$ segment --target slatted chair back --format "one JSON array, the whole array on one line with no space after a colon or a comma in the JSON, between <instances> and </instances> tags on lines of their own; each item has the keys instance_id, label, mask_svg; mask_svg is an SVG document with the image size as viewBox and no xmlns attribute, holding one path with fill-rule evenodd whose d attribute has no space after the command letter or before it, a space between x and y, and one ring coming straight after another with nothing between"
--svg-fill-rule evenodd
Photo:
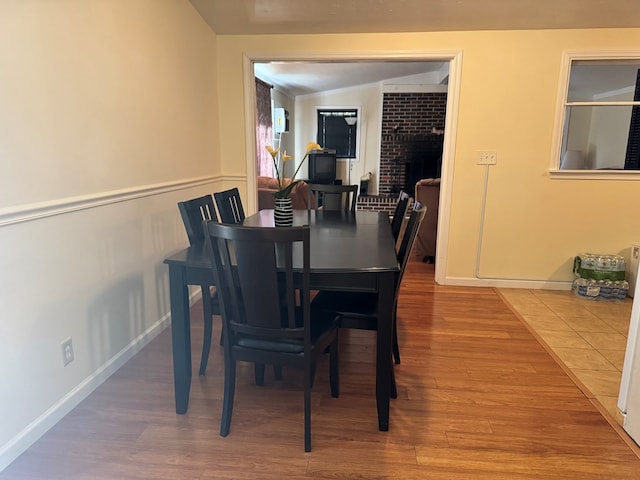
<instances>
[{"instance_id":1,"label":"slatted chair back","mask_svg":"<svg viewBox=\"0 0 640 480\"><path fill-rule=\"evenodd\" d=\"M214 195L221 223L232 224L236 224L240 223L245 219L245 215L238 188L233 188L225 191L213 193Z\"/></svg>"},{"instance_id":2,"label":"slatted chair back","mask_svg":"<svg viewBox=\"0 0 640 480\"><path fill-rule=\"evenodd\" d=\"M321 208L324 210L339 211L339 210L355 212L356 210L358 191L358 185L336 185L314 184L308 184L308 199L307 204L311 210L315 204L315 209Z\"/></svg>"},{"instance_id":3,"label":"slatted chair back","mask_svg":"<svg viewBox=\"0 0 640 480\"><path fill-rule=\"evenodd\" d=\"M190 245L193 245L204 241L204 236L203 221L208 220L219 221L215 210L213 198L210 194L204 196L185 201L178 202L178 206L184 225Z\"/></svg>"},{"instance_id":4,"label":"slatted chair back","mask_svg":"<svg viewBox=\"0 0 640 480\"><path fill-rule=\"evenodd\" d=\"M396 301L399 291L401 282L409 260L411 252L416 240L418 231L427 211L427 207L420 202L416 202L409 217L400 246L398 250L398 260L400 267L400 272L396 284Z\"/></svg>"},{"instance_id":5,"label":"slatted chair back","mask_svg":"<svg viewBox=\"0 0 640 480\"><path fill-rule=\"evenodd\" d=\"M400 235L402 228L403 223L409 204L410 197L407 192L401 191L399 195L391 222L392 231L394 239L397 241Z\"/></svg>"}]
</instances>

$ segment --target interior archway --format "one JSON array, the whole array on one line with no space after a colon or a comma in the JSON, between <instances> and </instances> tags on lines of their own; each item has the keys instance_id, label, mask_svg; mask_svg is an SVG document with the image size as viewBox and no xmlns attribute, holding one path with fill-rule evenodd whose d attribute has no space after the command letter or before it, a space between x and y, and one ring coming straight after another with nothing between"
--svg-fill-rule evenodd
<instances>
[{"instance_id":1,"label":"interior archway","mask_svg":"<svg viewBox=\"0 0 640 480\"><path fill-rule=\"evenodd\" d=\"M275 62L318 63L352 63L372 61L387 62L448 62L449 80L443 148L442 168L438 222L437 249L435 267L435 281L442 285L445 278L449 224L448 220L451 201L451 189L453 178L453 164L460 86L461 52L417 52L413 54L402 54L386 53L345 56L327 54L323 55L307 55L303 56L267 54L261 55L245 55L243 64L244 68L245 112L247 175L247 185L248 201L255 209L257 204L256 169L255 161L256 155L255 139L253 118L255 118L255 93L253 87L255 75L254 67L255 63Z\"/></svg>"}]
</instances>

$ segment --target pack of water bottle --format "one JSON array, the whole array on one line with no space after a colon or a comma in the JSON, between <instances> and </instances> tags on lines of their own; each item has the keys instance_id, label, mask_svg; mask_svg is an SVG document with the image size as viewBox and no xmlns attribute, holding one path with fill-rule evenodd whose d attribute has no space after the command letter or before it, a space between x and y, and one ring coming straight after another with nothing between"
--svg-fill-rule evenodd
<instances>
[{"instance_id":1,"label":"pack of water bottle","mask_svg":"<svg viewBox=\"0 0 640 480\"><path fill-rule=\"evenodd\" d=\"M606 300L623 300L627 295L630 286L625 279L626 271L626 263L624 257L617 255L608 255L584 253L575 256L573 272L576 277L572 286L573 292L580 297L589 299Z\"/></svg>"},{"instance_id":2,"label":"pack of water bottle","mask_svg":"<svg viewBox=\"0 0 640 480\"><path fill-rule=\"evenodd\" d=\"M624 300L628 294L629 286L627 280L618 281L577 278L573 281L572 290L578 297L597 300Z\"/></svg>"}]
</instances>

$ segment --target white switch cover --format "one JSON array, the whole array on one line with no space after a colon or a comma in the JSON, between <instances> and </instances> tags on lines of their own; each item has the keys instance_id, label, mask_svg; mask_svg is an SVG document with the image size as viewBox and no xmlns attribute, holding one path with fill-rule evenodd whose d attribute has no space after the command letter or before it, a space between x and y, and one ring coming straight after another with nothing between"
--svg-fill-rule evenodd
<instances>
[{"instance_id":1,"label":"white switch cover","mask_svg":"<svg viewBox=\"0 0 640 480\"><path fill-rule=\"evenodd\" d=\"M495 165L497 162L497 151L493 150L484 150L478 152L478 156L477 165Z\"/></svg>"}]
</instances>

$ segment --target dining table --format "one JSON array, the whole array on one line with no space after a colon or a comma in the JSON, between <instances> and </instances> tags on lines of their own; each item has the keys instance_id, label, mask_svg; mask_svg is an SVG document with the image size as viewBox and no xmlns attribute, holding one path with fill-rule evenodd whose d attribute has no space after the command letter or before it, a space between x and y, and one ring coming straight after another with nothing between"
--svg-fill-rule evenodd
<instances>
[{"instance_id":1,"label":"dining table","mask_svg":"<svg viewBox=\"0 0 640 480\"><path fill-rule=\"evenodd\" d=\"M312 290L332 290L377 293L378 317L376 348L376 385L375 390L379 431L387 431L389 427L389 409L391 396L395 393L392 360L392 338L394 315L394 296L395 280L399 270L395 244L388 215L383 212L355 211L294 210L293 226L310 225L310 281ZM177 414L187 413L192 374L190 320L189 285L214 285L211 262L204 243L188 246L163 260L169 269L169 283L175 404ZM241 223L246 226L272 228L283 228L274 226L274 211L267 208L247 217ZM297 266L294 257L294 271L302 269L301 260Z\"/></svg>"}]
</instances>

